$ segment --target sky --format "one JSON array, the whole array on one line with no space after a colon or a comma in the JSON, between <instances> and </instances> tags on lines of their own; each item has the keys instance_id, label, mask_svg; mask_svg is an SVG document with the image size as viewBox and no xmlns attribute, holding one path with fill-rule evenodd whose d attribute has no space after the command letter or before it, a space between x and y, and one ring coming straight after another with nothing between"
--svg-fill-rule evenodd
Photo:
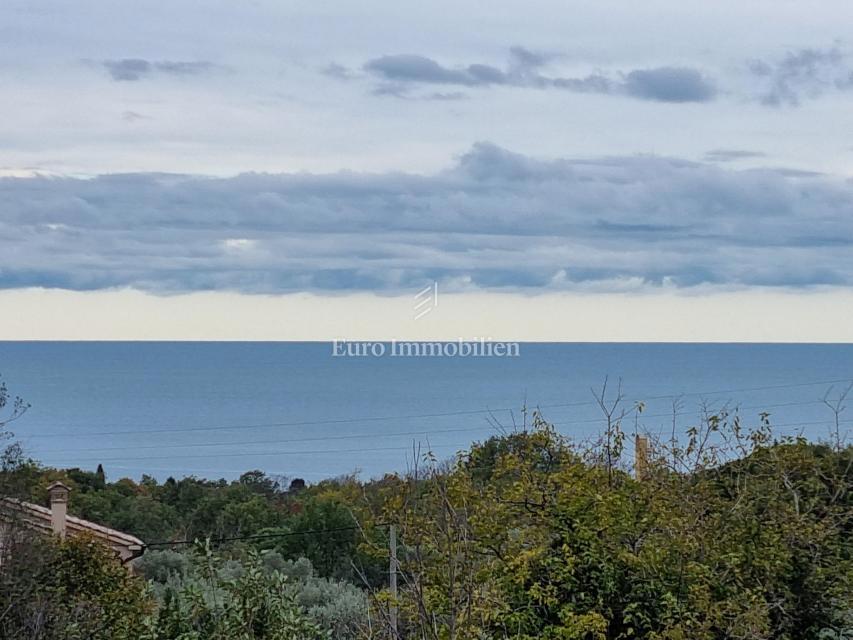
<instances>
[{"instance_id":1,"label":"sky","mask_svg":"<svg viewBox=\"0 0 853 640\"><path fill-rule=\"evenodd\" d=\"M538 1L519 3L369 1L353 3L135 1L130 3L7 0L0 9L0 291L0 338L218 338L333 339L356 317L350 333L383 337L482 335L488 329L516 339L827 340L848 339L853 250L853 4L831 0L810 6L787 0L715 3ZM413 295L433 282L454 306L416 326L396 310L410 307ZM263 328L222 322L235 309L267 309L274 321ZM641 323L615 309L647 309ZM729 322L747 303L756 310L743 321ZM553 323L531 323L528 317L551 313ZM496 325L494 315L525 308ZM314 321L329 313L336 322Z\"/></svg>"}]
</instances>

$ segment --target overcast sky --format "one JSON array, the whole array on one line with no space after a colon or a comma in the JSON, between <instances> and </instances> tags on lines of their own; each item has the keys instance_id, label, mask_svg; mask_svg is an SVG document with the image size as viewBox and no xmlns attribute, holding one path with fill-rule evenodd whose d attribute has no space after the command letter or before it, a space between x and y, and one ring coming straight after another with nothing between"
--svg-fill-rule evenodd
<instances>
[{"instance_id":1,"label":"overcast sky","mask_svg":"<svg viewBox=\"0 0 853 640\"><path fill-rule=\"evenodd\" d=\"M4 0L0 15L0 288L49 288L109 295L132 288L156 299L199 292L251 295L313 294L323 296L407 296L434 280L448 293L630 295L745 291L848 294L853 282L853 9L849 2L721 1L712 3L527 1L523 3L427 2L218 2Z\"/></svg>"}]
</instances>

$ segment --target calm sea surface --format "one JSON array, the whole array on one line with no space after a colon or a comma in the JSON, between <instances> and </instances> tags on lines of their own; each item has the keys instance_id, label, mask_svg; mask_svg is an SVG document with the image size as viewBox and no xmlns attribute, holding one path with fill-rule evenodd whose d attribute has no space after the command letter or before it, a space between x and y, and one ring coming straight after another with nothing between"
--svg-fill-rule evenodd
<instances>
[{"instance_id":1,"label":"calm sea surface","mask_svg":"<svg viewBox=\"0 0 853 640\"><path fill-rule=\"evenodd\" d=\"M627 403L644 400L647 406L639 425L652 432L670 432L673 397L683 393L678 420L683 427L695 422L700 403L737 406L748 422L755 422L760 411L768 411L779 432L825 437L834 416L821 400L830 388L834 397L853 379L853 345L567 344L523 343L517 358L335 358L329 343L0 342L0 372L12 392L32 403L31 411L12 427L30 455L46 464L94 469L101 462L109 477L189 475L232 478L252 468L312 481L359 470L363 478L405 468L416 443L445 457L495 432L488 418L508 426L522 421L522 406L536 407L564 433L580 439L594 435L601 427L600 413L594 405L589 387L599 387L608 375L612 389L620 376ZM853 427L853 406L843 416L845 429Z\"/></svg>"}]
</instances>

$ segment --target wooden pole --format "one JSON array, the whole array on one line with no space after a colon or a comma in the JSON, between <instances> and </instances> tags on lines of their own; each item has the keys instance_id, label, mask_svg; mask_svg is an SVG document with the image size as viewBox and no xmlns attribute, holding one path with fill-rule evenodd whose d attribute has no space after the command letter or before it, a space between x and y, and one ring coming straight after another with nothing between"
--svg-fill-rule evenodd
<instances>
[{"instance_id":1,"label":"wooden pole","mask_svg":"<svg viewBox=\"0 0 853 640\"><path fill-rule=\"evenodd\" d=\"M641 480L645 479L648 475L649 453L649 446L648 437L637 435L635 437L635 475L636 479Z\"/></svg>"},{"instance_id":2,"label":"wooden pole","mask_svg":"<svg viewBox=\"0 0 853 640\"><path fill-rule=\"evenodd\" d=\"M389 614L392 636L394 639L398 639L398 611L396 602L398 597L397 576L397 550L396 527L392 524L389 528L389 539L390 553L389 576L390 589L392 600L389 610Z\"/></svg>"}]
</instances>

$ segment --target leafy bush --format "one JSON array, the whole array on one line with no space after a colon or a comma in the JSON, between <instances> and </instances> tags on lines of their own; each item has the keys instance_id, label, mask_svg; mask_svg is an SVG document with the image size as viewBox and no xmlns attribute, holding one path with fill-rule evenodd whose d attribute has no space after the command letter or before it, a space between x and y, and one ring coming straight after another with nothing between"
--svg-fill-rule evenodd
<instances>
[{"instance_id":1,"label":"leafy bush","mask_svg":"<svg viewBox=\"0 0 853 640\"><path fill-rule=\"evenodd\" d=\"M164 550L147 550L145 554L135 561L134 568L139 574L156 583L165 583L173 578L183 579L189 572L191 567L190 557L186 554L168 549Z\"/></svg>"},{"instance_id":2,"label":"leafy bush","mask_svg":"<svg viewBox=\"0 0 853 640\"><path fill-rule=\"evenodd\" d=\"M176 594L191 594L209 604L229 600L229 589L224 585L240 583L250 571L259 570L266 576L277 581L278 586L307 617L335 638L345 640L357 638L366 624L368 600L364 592L349 583L317 577L309 560L304 558L295 561L285 560L278 552L248 553L243 561L207 553L185 554L172 551L151 551L137 561L137 570L153 582L153 590L165 608L174 606Z\"/></svg>"},{"instance_id":3,"label":"leafy bush","mask_svg":"<svg viewBox=\"0 0 853 640\"><path fill-rule=\"evenodd\" d=\"M111 549L88 537L78 536L61 542L51 537L30 538L18 537L11 545L8 537L0 573L0 637L39 640L139 640L151 637L151 617L156 605L145 582L132 576L118 561Z\"/></svg>"},{"instance_id":4,"label":"leafy bush","mask_svg":"<svg viewBox=\"0 0 853 640\"><path fill-rule=\"evenodd\" d=\"M285 574L266 571L257 552L251 551L238 577L222 578L222 561L214 555L208 547L201 558L195 580L187 581L178 588L169 587L165 590L157 621L157 640L311 640L331 637L320 626L308 618L288 585Z\"/></svg>"}]
</instances>

